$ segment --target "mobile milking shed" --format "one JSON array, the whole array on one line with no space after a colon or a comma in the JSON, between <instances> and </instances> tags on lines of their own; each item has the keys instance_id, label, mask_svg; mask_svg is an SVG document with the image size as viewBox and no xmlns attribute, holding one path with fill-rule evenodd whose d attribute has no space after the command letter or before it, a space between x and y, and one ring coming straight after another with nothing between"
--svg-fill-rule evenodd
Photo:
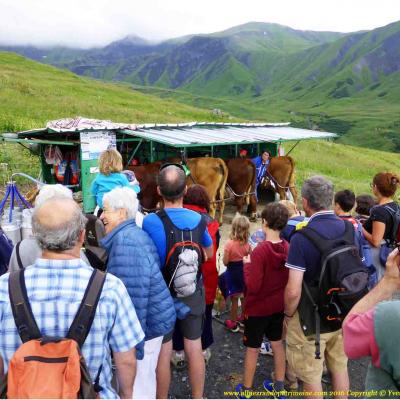
<instances>
[{"instance_id":1,"label":"mobile milking shed","mask_svg":"<svg viewBox=\"0 0 400 400\"><path fill-rule=\"evenodd\" d=\"M0 140L21 144L40 156L42 182L49 183L61 183L66 184L75 191L82 191L83 209L87 214L95 209L95 199L90 190L92 182L98 172L98 159L101 152L108 148L117 148L123 156L125 166L136 160L142 164L179 156L183 160L190 157L201 156L219 157L225 159L237 157L241 149L246 149L250 158L259 155L261 150L266 149L274 156L278 155L278 150L281 144L288 141L296 142L292 149L302 140L332 138L337 136L333 133L289 127L289 123L209 123L157 124L129 125L81 118L51 121L45 128L37 129L15 133L5 133L0 136ZM72 175L66 183L64 174L67 164L72 170Z\"/></svg>"}]
</instances>

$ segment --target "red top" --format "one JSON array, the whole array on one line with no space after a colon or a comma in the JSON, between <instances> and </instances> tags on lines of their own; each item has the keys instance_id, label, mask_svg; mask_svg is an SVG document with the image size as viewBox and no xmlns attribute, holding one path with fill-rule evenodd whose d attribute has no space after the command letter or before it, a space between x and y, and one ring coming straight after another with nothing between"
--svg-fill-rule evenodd
<instances>
[{"instance_id":1,"label":"red top","mask_svg":"<svg viewBox=\"0 0 400 400\"><path fill-rule=\"evenodd\" d=\"M216 265L216 254L218 249L217 242L217 234L219 227L218 221L212 219L207 223L207 228L213 242L213 257L204 262L201 267L205 290L206 304L213 304L216 296L216 292L218 284L218 273ZM186 208L201 214L207 214L206 210L200 207L194 205L190 205L184 204L184 208Z\"/></svg>"},{"instance_id":2,"label":"red top","mask_svg":"<svg viewBox=\"0 0 400 400\"><path fill-rule=\"evenodd\" d=\"M246 242L247 243L241 244L238 240L234 240L230 239L225 243L224 250L224 259L226 254L228 258L228 262L232 262L241 261L243 260L243 258L251 253L251 248L250 244Z\"/></svg>"},{"instance_id":3,"label":"red top","mask_svg":"<svg viewBox=\"0 0 400 400\"><path fill-rule=\"evenodd\" d=\"M251 262L244 265L244 277L246 289L245 292L245 308L247 316L267 316L284 311L284 292L288 279L289 269L285 267L289 246L285 239L275 244L269 241L265 241L258 244L251 254Z\"/></svg>"}]
</instances>

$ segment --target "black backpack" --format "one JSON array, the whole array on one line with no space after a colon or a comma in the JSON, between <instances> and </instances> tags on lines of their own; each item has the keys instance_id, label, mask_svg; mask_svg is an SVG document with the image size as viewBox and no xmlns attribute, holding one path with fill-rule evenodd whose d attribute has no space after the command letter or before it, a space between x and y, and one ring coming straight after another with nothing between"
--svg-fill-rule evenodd
<instances>
[{"instance_id":1,"label":"black backpack","mask_svg":"<svg viewBox=\"0 0 400 400\"><path fill-rule=\"evenodd\" d=\"M312 242L321 254L321 268L319 277L310 284L303 283L302 295L298 309L302 328L306 337L315 333L316 359L320 359L320 333L333 332L341 328L343 320L351 309L368 291L369 274L367 269L363 264L359 254L359 250L355 244L355 231L353 225L345 220L345 230L344 234L335 239L325 239L316 231L308 226L298 231Z\"/></svg>"},{"instance_id":2,"label":"black backpack","mask_svg":"<svg viewBox=\"0 0 400 400\"><path fill-rule=\"evenodd\" d=\"M105 271L107 266L108 256L107 252L100 244L100 240L106 235L104 225L100 219L100 218L93 214L85 214L88 220L86 227L86 232L84 242L85 254L90 264L93 268Z\"/></svg>"},{"instance_id":3,"label":"black backpack","mask_svg":"<svg viewBox=\"0 0 400 400\"><path fill-rule=\"evenodd\" d=\"M172 296L176 297L177 293L173 283L174 277L177 273L179 262L179 255L187 249L196 251L198 258L198 267L196 275L197 282L201 276L201 268L200 268L204 261L204 256L201 244L202 238L207 225L206 219L202 216L198 226L192 230L188 229L181 229L175 226L164 209L161 209L156 213L159 217L164 227L166 239L166 256L163 270L163 274L165 281L171 292Z\"/></svg>"},{"instance_id":4,"label":"black backpack","mask_svg":"<svg viewBox=\"0 0 400 400\"><path fill-rule=\"evenodd\" d=\"M392 230L390 234L390 238L389 239L385 239L387 246L391 248L394 248L399 241L400 243L400 208L397 204L395 209L385 204L384 208L388 211L391 216L392 220Z\"/></svg>"}]
</instances>

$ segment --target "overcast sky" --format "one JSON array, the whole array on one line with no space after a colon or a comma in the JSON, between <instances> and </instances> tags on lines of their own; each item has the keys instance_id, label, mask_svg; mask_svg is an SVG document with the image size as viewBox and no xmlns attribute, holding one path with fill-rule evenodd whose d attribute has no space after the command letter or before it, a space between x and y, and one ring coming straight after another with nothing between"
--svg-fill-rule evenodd
<instances>
[{"instance_id":1,"label":"overcast sky","mask_svg":"<svg viewBox=\"0 0 400 400\"><path fill-rule=\"evenodd\" d=\"M95 46L102 46L130 34L134 34L152 40L159 40L194 33L210 33L226 29L233 26L252 21L273 22L304 30L324 30L346 32L372 29L400 20L400 0L208 0L0 0L0 44L28 44L41 46L57 44L85 48Z\"/></svg>"}]
</instances>

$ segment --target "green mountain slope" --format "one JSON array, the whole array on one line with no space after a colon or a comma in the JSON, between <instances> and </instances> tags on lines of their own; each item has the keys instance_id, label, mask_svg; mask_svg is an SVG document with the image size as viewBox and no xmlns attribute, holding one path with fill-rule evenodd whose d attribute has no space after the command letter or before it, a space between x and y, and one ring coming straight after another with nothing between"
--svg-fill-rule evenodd
<instances>
[{"instance_id":1,"label":"green mountain slope","mask_svg":"<svg viewBox=\"0 0 400 400\"><path fill-rule=\"evenodd\" d=\"M6 47L6 51L13 51L45 63L49 63L59 67L65 67L78 74L108 80L120 80L135 83L170 88L179 88L196 91L206 95L214 95L213 90L224 96L252 96L260 94L265 68L277 57L289 54L340 38L343 34L331 32L300 31L276 24L252 22L213 34L203 35L192 35L155 44L134 36L130 36L99 49L82 50L68 49L57 47L53 49L38 49L30 47ZM215 80L225 84L216 89L214 87Z\"/></svg>"},{"instance_id":2,"label":"green mountain slope","mask_svg":"<svg viewBox=\"0 0 400 400\"><path fill-rule=\"evenodd\" d=\"M211 96L215 95L229 97L235 96L248 97L258 96L269 80L265 73L274 65L277 59L281 59L290 54L324 43L330 42L343 36L339 33L298 31L278 24L260 23L253 22L235 27L215 34L190 36L182 40L166 42L175 46L155 49L147 57L139 56L134 60L140 64L137 70L122 79L136 84L186 90L193 93Z\"/></svg>"},{"instance_id":3,"label":"green mountain slope","mask_svg":"<svg viewBox=\"0 0 400 400\"><path fill-rule=\"evenodd\" d=\"M240 50L247 51L271 50L279 53L283 52L285 53L296 52L300 50L305 49L324 43L328 43L337 39L345 34L334 32L321 32L296 30L289 27L274 23L254 22L250 22L210 35L212 37L221 37L230 38L232 45Z\"/></svg>"},{"instance_id":4,"label":"green mountain slope","mask_svg":"<svg viewBox=\"0 0 400 400\"><path fill-rule=\"evenodd\" d=\"M202 110L176 103L170 100L165 101L158 98L140 93L134 90L127 84L116 84L104 83L81 77L69 72L34 62L14 54L0 52L0 132L21 130L42 127L49 120L80 115L88 117L133 123L138 122L152 122L156 121L171 122L210 120L219 119L209 111Z\"/></svg>"},{"instance_id":5,"label":"green mountain slope","mask_svg":"<svg viewBox=\"0 0 400 400\"><path fill-rule=\"evenodd\" d=\"M239 65L240 77L235 69L236 65L232 62L230 67L206 82L194 80L191 84L180 87L176 92L145 88L140 89L154 94L201 107L206 105L219 108L241 117L264 120L273 119L288 120L299 126L332 131L341 134L339 141L350 144L360 144L367 147L384 149L391 151L400 151L400 22L368 32L361 32L347 35L336 40L293 53L271 55L264 52L252 52L240 61L237 56L233 56Z\"/></svg>"},{"instance_id":6,"label":"green mountain slope","mask_svg":"<svg viewBox=\"0 0 400 400\"><path fill-rule=\"evenodd\" d=\"M136 37L129 37L111 44L102 49L94 49L76 53L58 48L45 53L36 53L41 61L51 62L57 66L67 68L81 75L104 79L130 82L142 91L190 105L208 109L217 108L241 118L264 120L288 120L299 126L328 130L341 134L340 141L393 151L400 151L400 22L370 31L342 34L327 32L300 31L279 25L253 22L209 35L193 35L156 44L150 43ZM25 53L36 54L32 49L23 48Z\"/></svg>"},{"instance_id":7,"label":"green mountain slope","mask_svg":"<svg viewBox=\"0 0 400 400\"><path fill-rule=\"evenodd\" d=\"M97 118L108 118L115 121L132 122L179 122L191 120L214 120L219 119L208 111L179 104L167 96L172 96L178 99L199 104L203 107L210 108L210 98L191 95L186 92L146 88L147 94L142 94L125 84L118 85L103 83L80 77L68 72L27 60L20 56L0 52L0 132L11 131L42 127L47 120L78 115ZM298 187L308 177L315 174L324 174L334 181L337 189L350 188L358 193L369 192L369 183L376 171L389 170L400 173L400 160L397 154L367 149L324 141L304 141L294 149L291 155L295 158ZM11 170L37 175L39 162L18 145L7 145L0 143L0 163L8 163ZM216 100L222 108L233 108L237 114L251 112L261 113L261 108L248 104L244 105L228 99ZM282 120L280 116L289 116L283 108L269 107L266 111L272 121ZM0 186L7 179L0 168ZM292 144L288 143L284 145L288 151ZM165 99L159 99L154 95L167 97ZM383 110L379 117L384 120ZM292 119L299 117L295 115Z\"/></svg>"}]
</instances>

